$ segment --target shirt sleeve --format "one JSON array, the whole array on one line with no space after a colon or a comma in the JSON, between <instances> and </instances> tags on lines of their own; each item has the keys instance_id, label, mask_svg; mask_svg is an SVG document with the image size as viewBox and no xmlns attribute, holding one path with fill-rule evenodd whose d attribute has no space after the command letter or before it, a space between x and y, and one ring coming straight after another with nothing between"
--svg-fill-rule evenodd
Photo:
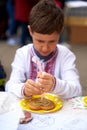
<instances>
[{"instance_id":1,"label":"shirt sleeve","mask_svg":"<svg viewBox=\"0 0 87 130\"><path fill-rule=\"evenodd\" d=\"M10 78L6 84L5 86L5 90L10 92L13 93L20 98L23 98L22 89L26 80L27 80L26 71L27 69L27 72L29 67L26 67L26 65L28 61L26 61L30 59L25 59L25 57L28 57L24 55L26 54L22 52L25 52L20 49L19 48L16 52L14 59L11 65L12 66L12 70L11 73Z\"/></svg>"},{"instance_id":2,"label":"shirt sleeve","mask_svg":"<svg viewBox=\"0 0 87 130\"><path fill-rule=\"evenodd\" d=\"M66 49L63 49L62 53L59 53L58 60L56 67L55 66L57 73L59 70L59 75L56 74L55 79L56 77L56 83L55 87L54 92L55 93L59 96L66 99L69 98L70 98L82 95L82 87L80 83L79 77L79 73L76 67L75 60L76 62L76 58L74 54L69 50L65 48Z\"/></svg>"}]
</instances>

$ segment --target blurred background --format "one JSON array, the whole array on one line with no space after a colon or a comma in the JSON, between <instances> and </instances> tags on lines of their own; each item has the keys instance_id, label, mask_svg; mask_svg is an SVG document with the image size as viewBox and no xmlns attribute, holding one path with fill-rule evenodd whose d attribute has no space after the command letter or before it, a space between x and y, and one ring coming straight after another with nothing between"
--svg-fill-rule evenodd
<instances>
[{"instance_id":1,"label":"blurred background","mask_svg":"<svg viewBox=\"0 0 87 130\"><path fill-rule=\"evenodd\" d=\"M4 0L0 0L0 60L5 70L7 75L6 80L6 82L9 78L11 70L11 64L13 60L16 50L20 47L31 42L32 42L32 40L30 36L27 32L28 19L29 13L31 9L39 0ZM81 83L83 88L83 95L87 95L87 52L87 1L85 0L56 0L57 6L59 3L59 6L63 9L65 16L65 25L63 33L61 34L61 38L59 42L59 44L61 44L67 47L72 51L75 53L77 59L76 60L76 64L79 72L80 78ZM19 18L21 12L22 16L20 17ZM28 5L26 10L26 5ZM19 12L19 9L20 10L22 11ZM24 12L24 17L23 15ZM22 12L23 10L23 14ZM26 18L25 16L26 14Z\"/></svg>"}]
</instances>

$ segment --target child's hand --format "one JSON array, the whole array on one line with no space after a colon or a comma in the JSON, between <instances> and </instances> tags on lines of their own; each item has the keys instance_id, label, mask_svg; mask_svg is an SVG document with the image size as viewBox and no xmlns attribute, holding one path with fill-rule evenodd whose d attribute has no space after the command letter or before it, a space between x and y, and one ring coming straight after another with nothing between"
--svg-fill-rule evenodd
<instances>
[{"instance_id":1,"label":"child's hand","mask_svg":"<svg viewBox=\"0 0 87 130\"><path fill-rule=\"evenodd\" d=\"M34 95L41 94L44 92L41 88L41 85L34 81L30 79L29 79L25 82L24 87L24 91L23 92L25 96L30 96Z\"/></svg>"},{"instance_id":2,"label":"child's hand","mask_svg":"<svg viewBox=\"0 0 87 130\"><path fill-rule=\"evenodd\" d=\"M38 77L38 82L37 82L40 87L44 92L48 92L52 90L53 90L55 82L55 80L54 76L48 73L44 72L38 72L37 79Z\"/></svg>"}]
</instances>

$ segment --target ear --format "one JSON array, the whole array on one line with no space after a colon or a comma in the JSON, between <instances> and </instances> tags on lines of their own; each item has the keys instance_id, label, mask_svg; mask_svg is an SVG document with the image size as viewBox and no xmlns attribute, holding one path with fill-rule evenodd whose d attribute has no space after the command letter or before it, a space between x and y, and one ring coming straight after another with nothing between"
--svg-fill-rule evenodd
<instances>
[{"instance_id":1,"label":"ear","mask_svg":"<svg viewBox=\"0 0 87 130\"><path fill-rule=\"evenodd\" d=\"M28 29L30 33L30 34L32 38L32 31L30 25L28 25Z\"/></svg>"}]
</instances>

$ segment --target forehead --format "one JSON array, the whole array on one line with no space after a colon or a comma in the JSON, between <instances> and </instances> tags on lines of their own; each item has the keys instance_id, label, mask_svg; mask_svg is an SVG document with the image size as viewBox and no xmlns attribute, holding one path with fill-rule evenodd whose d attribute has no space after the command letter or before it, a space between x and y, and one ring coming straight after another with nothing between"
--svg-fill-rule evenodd
<instances>
[{"instance_id":1,"label":"forehead","mask_svg":"<svg viewBox=\"0 0 87 130\"><path fill-rule=\"evenodd\" d=\"M59 36L57 32L53 32L52 34L42 34L35 32L33 33L33 37L41 39L54 39L59 37L57 36Z\"/></svg>"}]
</instances>

